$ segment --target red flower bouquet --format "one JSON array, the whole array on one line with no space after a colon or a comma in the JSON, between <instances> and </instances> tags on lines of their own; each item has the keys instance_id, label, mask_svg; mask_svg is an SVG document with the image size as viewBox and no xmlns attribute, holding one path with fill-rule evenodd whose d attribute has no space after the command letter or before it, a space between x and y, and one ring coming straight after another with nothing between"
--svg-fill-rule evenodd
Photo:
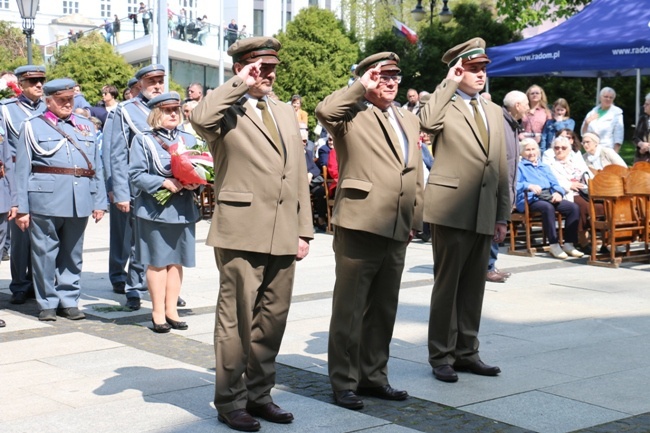
<instances>
[{"instance_id":1,"label":"red flower bouquet","mask_svg":"<svg viewBox=\"0 0 650 433\"><path fill-rule=\"evenodd\" d=\"M23 92L19 86L16 82L11 81L7 81L4 79L0 79L0 99L6 99L21 96L19 95Z\"/></svg>"},{"instance_id":2,"label":"red flower bouquet","mask_svg":"<svg viewBox=\"0 0 650 433\"><path fill-rule=\"evenodd\" d=\"M206 185L214 180L213 158L209 153L189 148L189 149L182 143L175 143L168 148L171 155L171 169L173 177L184 185L193 184L199 184ZM171 190L163 189L153 195L161 205L165 205L172 195Z\"/></svg>"}]
</instances>

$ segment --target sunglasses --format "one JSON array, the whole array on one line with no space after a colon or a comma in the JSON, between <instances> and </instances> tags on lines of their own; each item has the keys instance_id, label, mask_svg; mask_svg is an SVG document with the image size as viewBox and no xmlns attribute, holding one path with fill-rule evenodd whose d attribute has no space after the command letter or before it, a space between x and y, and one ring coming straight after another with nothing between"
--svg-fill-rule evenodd
<instances>
[{"instance_id":1,"label":"sunglasses","mask_svg":"<svg viewBox=\"0 0 650 433\"><path fill-rule=\"evenodd\" d=\"M569 148L566 146L556 146L555 145L554 150L566 150Z\"/></svg>"},{"instance_id":2,"label":"sunglasses","mask_svg":"<svg viewBox=\"0 0 650 433\"><path fill-rule=\"evenodd\" d=\"M22 81L26 81L30 83L30 84L43 83L47 80L43 77L37 77L35 78L28 78L24 80L20 80Z\"/></svg>"}]
</instances>

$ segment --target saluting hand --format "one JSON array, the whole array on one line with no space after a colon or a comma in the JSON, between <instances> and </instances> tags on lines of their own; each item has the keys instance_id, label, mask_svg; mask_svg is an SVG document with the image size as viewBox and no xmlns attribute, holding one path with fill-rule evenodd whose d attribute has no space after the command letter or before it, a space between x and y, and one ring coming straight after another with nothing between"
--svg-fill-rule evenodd
<instances>
[{"instance_id":1,"label":"saluting hand","mask_svg":"<svg viewBox=\"0 0 650 433\"><path fill-rule=\"evenodd\" d=\"M366 71L360 79L361 84L368 90L372 90L378 87L380 81L381 69L381 65L379 64L374 67Z\"/></svg>"},{"instance_id":2,"label":"saluting hand","mask_svg":"<svg viewBox=\"0 0 650 433\"><path fill-rule=\"evenodd\" d=\"M250 63L244 66L239 72L237 76L244 81L246 85L250 86L254 85L257 79L261 73L261 69L262 59L260 59L254 63Z\"/></svg>"},{"instance_id":3,"label":"saluting hand","mask_svg":"<svg viewBox=\"0 0 650 433\"><path fill-rule=\"evenodd\" d=\"M464 71L464 69L462 65L462 59L459 59L449 70L446 78L454 81L458 83L462 82Z\"/></svg>"}]
</instances>

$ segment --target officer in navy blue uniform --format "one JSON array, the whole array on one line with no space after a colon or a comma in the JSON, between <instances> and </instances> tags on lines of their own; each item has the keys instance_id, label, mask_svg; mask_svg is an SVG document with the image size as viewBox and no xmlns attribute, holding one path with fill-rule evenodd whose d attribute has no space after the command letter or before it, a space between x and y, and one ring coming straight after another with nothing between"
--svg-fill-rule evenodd
<instances>
[{"instance_id":1,"label":"officer in navy blue uniform","mask_svg":"<svg viewBox=\"0 0 650 433\"><path fill-rule=\"evenodd\" d=\"M131 227L131 237L125 237L130 230L126 227L122 239L130 239L129 247L129 266L125 288L127 300L126 307L132 310L139 310L141 303L141 291L147 290L144 280L144 268L135 258L135 242L137 238L134 228L131 206L132 195L128 177L129 149L134 136L150 129L147 120L150 110L147 104L149 100L163 93L164 89L165 69L162 64L154 64L141 68L134 77L138 80L141 89L140 94L118 105L114 115L110 135L110 169L112 189L112 202L119 211L126 213L128 217L125 223ZM119 232L114 235L117 241Z\"/></svg>"},{"instance_id":2,"label":"officer in navy blue uniform","mask_svg":"<svg viewBox=\"0 0 650 433\"><path fill-rule=\"evenodd\" d=\"M0 101L0 124L6 132L6 139L11 147L12 155L12 163L15 162L16 150L20 126L26 118L43 113L46 105L40 100L43 94L43 84L46 79L45 66L26 65L18 68L14 71L23 93L17 98ZM20 231L12 220L9 225L11 242L10 249L10 264L12 279L9 287L12 293L10 301L13 304L23 304L29 293L33 293L30 239L28 234Z\"/></svg>"},{"instance_id":3,"label":"officer in navy blue uniform","mask_svg":"<svg viewBox=\"0 0 650 433\"><path fill-rule=\"evenodd\" d=\"M131 250L129 242L125 242L125 239L131 239L132 235L129 220L129 214L118 210L113 200L112 174L111 167L111 139L116 109L109 112L106 119L103 130L103 138L102 157L105 183L110 203L109 221L110 225L109 261L108 266L109 279L112 285L113 291L118 294L125 294L125 290L127 278L127 272L125 271ZM137 96L140 87L134 85L138 80L134 77L129 80L127 86L131 91L133 96ZM136 93L132 92L136 89Z\"/></svg>"},{"instance_id":4,"label":"officer in navy blue uniform","mask_svg":"<svg viewBox=\"0 0 650 433\"><path fill-rule=\"evenodd\" d=\"M28 230L32 244L33 281L40 310L39 321L55 321L57 314L75 321L86 316L78 309L84 233L90 214L97 223L103 217L106 205L106 195L94 124L87 119L72 114L75 81L67 78L48 81L43 87L47 109L44 113L27 119L22 123L16 154L16 180L18 196L18 213L15 224L23 231Z\"/></svg>"}]
</instances>

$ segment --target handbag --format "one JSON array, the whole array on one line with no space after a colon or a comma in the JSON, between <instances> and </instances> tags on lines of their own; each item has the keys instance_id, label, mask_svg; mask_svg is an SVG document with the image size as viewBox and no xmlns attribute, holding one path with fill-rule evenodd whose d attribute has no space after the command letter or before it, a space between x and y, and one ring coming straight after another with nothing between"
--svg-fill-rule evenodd
<instances>
[{"instance_id":1,"label":"handbag","mask_svg":"<svg viewBox=\"0 0 650 433\"><path fill-rule=\"evenodd\" d=\"M585 201L589 202L589 197L588 188L583 188L585 189L579 189L578 192L579 196L585 200ZM584 172L581 178L581 183L585 185L589 185L588 184L590 177L588 172Z\"/></svg>"},{"instance_id":2,"label":"handbag","mask_svg":"<svg viewBox=\"0 0 650 433\"><path fill-rule=\"evenodd\" d=\"M552 200L553 194L550 189L551 188L544 188L537 197L541 200L549 201L550 202Z\"/></svg>"}]
</instances>

